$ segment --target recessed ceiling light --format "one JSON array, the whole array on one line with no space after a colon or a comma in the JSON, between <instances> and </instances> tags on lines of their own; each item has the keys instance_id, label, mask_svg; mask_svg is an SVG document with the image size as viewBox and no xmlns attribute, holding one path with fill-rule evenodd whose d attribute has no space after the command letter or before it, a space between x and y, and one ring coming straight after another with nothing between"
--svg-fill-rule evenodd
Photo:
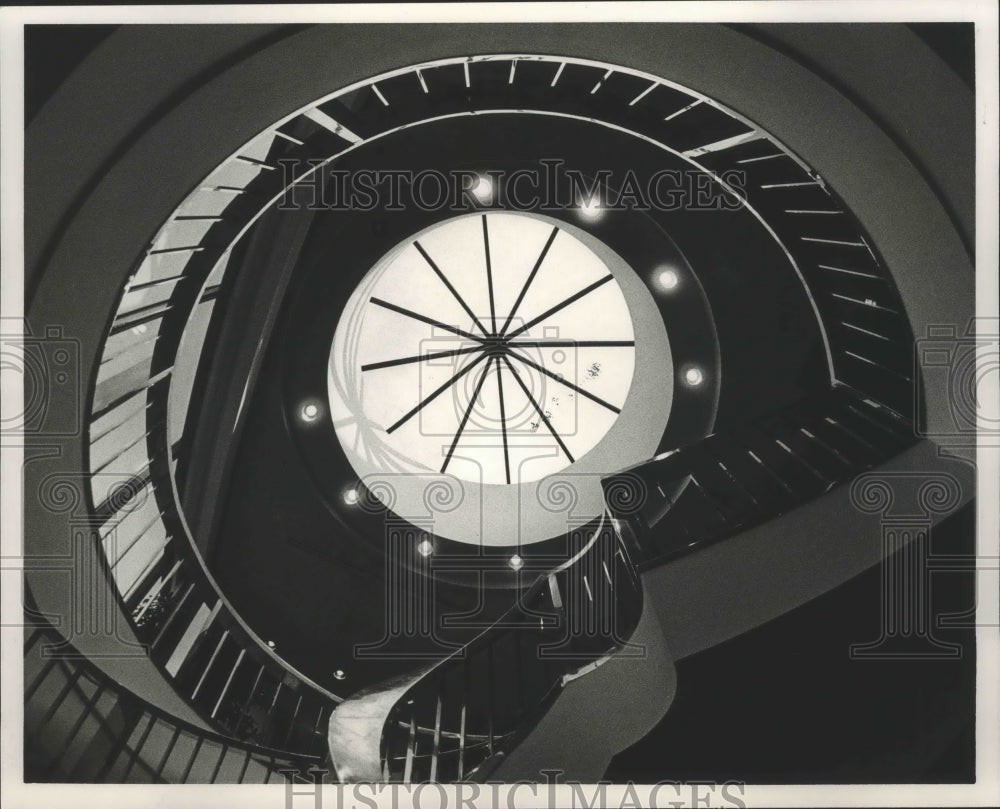
<instances>
[{"instance_id":1,"label":"recessed ceiling light","mask_svg":"<svg viewBox=\"0 0 1000 809\"><path fill-rule=\"evenodd\" d=\"M339 680L343 680L346 678L346 674L342 669L337 669L334 673L335 679Z\"/></svg>"},{"instance_id":2,"label":"recessed ceiling light","mask_svg":"<svg viewBox=\"0 0 1000 809\"><path fill-rule=\"evenodd\" d=\"M489 177L481 175L472 189L474 195L482 202L486 202L492 199L493 191L493 183Z\"/></svg>"},{"instance_id":3,"label":"recessed ceiling light","mask_svg":"<svg viewBox=\"0 0 1000 809\"><path fill-rule=\"evenodd\" d=\"M515 554L510 557L508 561L508 565L515 571L519 570L523 567L524 563L523 559L519 555Z\"/></svg>"},{"instance_id":4,"label":"recessed ceiling light","mask_svg":"<svg viewBox=\"0 0 1000 809\"><path fill-rule=\"evenodd\" d=\"M320 409L319 405L313 402L308 402L301 406L299 413L302 420L306 422L315 422L319 417L320 413Z\"/></svg>"},{"instance_id":5,"label":"recessed ceiling light","mask_svg":"<svg viewBox=\"0 0 1000 809\"><path fill-rule=\"evenodd\" d=\"M655 277L656 283L662 290L669 291L677 287L679 280L678 274L674 269L664 268L657 272Z\"/></svg>"},{"instance_id":6,"label":"recessed ceiling light","mask_svg":"<svg viewBox=\"0 0 1000 809\"><path fill-rule=\"evenodd\" d=\"M431 555L433 551L433 546L431 542L427 540L422 540L417 546L417 550L420 555L424 557L427 557Z\"/></svg>"},{"instance_id":7,"label":"recessed ceiling light","mask_svg":"<svg viewBox=\"0 0 1000 809\"><path fill-rule=\"evenodd\" d=\"M700 368L694 367L689 367L684 373L684 379L687 384L691 386L700 386L704 380L704 375Z\"/></svg>"},{"instance_id":8,"label":"recessed ceiling light","mask_svg":"<svg viewBox=\"0 0 1000 809\"><path fill-rule=\"evenodd\" d=\"M346 490L343 496L344 501L349 505L353 505L357 503L359 498L358 493L356 489L352 487Z\"/></svg>"},{"instance_id":9,"label":"recessed ceiling light","mask_svg":"<svg viewBox=\"0 0 1000 809\"><path fill-rule=\"evenodd\" d=\"M593 220L603 216L604 210L600 203L599 197L595 195L580 201L579 210L582 217Z\"/></svg>"}]
</instances>

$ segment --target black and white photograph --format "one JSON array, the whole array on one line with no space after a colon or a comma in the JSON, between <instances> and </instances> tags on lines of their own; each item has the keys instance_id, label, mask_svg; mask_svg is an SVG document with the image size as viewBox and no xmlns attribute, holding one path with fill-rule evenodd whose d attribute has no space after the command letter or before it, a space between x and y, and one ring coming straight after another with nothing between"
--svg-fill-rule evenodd
<instances>
[{"instance_id":1,"label":"black and white photograph","mask_svg":"<svg viewBox=\"0 0 1000 809\"><path fill-rule=\"evenodd\" d=\"M1000 316L998 312L998 8L990 2L769 2L536 3L2 7L2 152L2 805L15 809L72 805L391 809L1000 805Z\"/></svg>"}]
</instances>

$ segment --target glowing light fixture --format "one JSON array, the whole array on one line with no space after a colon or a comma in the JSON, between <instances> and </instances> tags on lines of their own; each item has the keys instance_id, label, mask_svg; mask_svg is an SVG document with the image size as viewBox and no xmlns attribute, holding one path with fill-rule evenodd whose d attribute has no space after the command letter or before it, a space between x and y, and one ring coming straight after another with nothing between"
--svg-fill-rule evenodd
<instances>
[{"instance_id":1,"label":"glowing light fixture","mask_svg":"<svg viewBox=\"0 0 1000 809\"><path fill-rule=\"evenodd\" d=\"M661 290L670 291L676 288L679 282L679 278L678 274L674 269L664 268L657 272L655 279L657 285Z\"/></svg>"},{"instance_id":2,"label":"glowing light fixture","mask_svg":"<svg viewBox=\"0 0 1000 809\"><path fill-rule=\"evenodd\" d=\"M704 380L704 375L700 368L694 367L689 367L684 373L684 379L687 384L691 386L700 386Z\"/></svg>"},{"instance_id":3,"label":"glowing light fixture","mask_svg":"<svg viewBox=\"0 0 1000 809\"><path fill-rule=\"evenodd\" d=\"M595 220L603 216L604 210L597 195L581 200L579 206L580 215L586 219Z\"/></svg>"},{"instance_id":4,"label":"glowing light fixture","mask_svg":"<svg viewBox=\"0 0 1000 809\"><path fill-rule=\"evenodd\" d=\"M492 199L493 191L493 183L489 177L481 175L472 189L474 195L482 202L487 202Z\"/></svg>"}]
</instances>

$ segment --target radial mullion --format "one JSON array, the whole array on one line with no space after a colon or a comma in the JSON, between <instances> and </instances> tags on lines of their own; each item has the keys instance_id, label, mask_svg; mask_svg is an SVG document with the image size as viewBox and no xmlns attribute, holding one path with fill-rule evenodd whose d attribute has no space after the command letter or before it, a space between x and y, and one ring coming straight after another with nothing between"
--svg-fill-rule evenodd
<instances>
[{"instance_id":1,"label":"radial mullion","mask_svg":"<svg viewBox=\"0 0 1000 809\"><path fill-rule=\"evenodd\" d=\"M583 396L603 406L616 414L620 414L621 409L613 405L601 398L581 388L565 379L563 376L556 374L537 363L517 353L511 353L510 356L541 372L561 384L573 390Z\"/></svg>"},{"instance_id":2,"label":"radial mullion","mask_svg":"<svg viewBox=\"0 0 1000 809\"><path fill-rule=\"evenodd\" d=\"M369 299L371 303L411 318L446 330L471 340L481 343L486 342L487 338L484 336L475 335L471 333L420 314L373 296Z\"/></svg>"},{"instance_id":3,"label":"radial mullion","mask_svg":"<svg viewBox=\"0 0 1000 809\"><path fill-rule=\"evenodd\" d=\"M450 282L437 265L418 241L414 241L414 245L419 252L431 268L448 289L469 316L484 335L489 334L484 327L458 291Z\"/></svg>"},{"instance_id":4,"label":"radial mullion","mask_svg":"<svg viewBox=\"0 0 1000 809\"><path fill-rule=\"evenodd\" d=\"M505 465L506 483L511 484L509 457L508 436L507 438L505 407L502 379L502 369L500 356L495 356L496 370L500 408L502 434Z\"/></svg>"},{"instance_id":5,"label":"radial mullion","mask_svg":"<svg viewBox=\"0 0 1000 809\"><path fill-rule=\"evenodd\" d=\"M422 401L399 420L385 431L390 434L408 421L414 415L435 399L441 394L482 361L488 357L488 354L484 353L483 354L457 373L449 380Z\"/></svg>"},{"instance_id":6,"label":"radial mullion","mask_svg":"<svg viewBox=\"0 0 1000 809\"><path fill-rule=\"evenodd\" d=\"M540 347L563 348L596 347L635 347L635 340L602 340L580 341L569 339L559 340L525 341L509 342L510 347Z\"/></svg>"},{"instance_id":7,"label":"radial mullion","mask_svg":"<svg viewBox=\"0 0 1000 809\"><path fill-rule=\"evenodd\" d=\"M547 310L540 315L534 318L509 334L506 338L509 340L528 330L533 326L565 308L594 291L614 278L610 274L586 287Z\"/></svg>"},{"instance_id":8,"label":"radial mullion","mask_svg":"<svg viewBox=\"0 0 1000 809\"><path fill-rule=\"evenodd\" d=\"M399 359L366 364L361 368L362 372L398 366L412 363L468 354L483 350L482 344L470 347L411 356Z\"/></svg>"},{"instance_id":9,"label":"radial mullion","mask_svg":"<svg viewBox=\"0 0 1000 809\"><path fill-rule=\"evenodd\" d=\"M559 227L554 227L535 264L523 286L517 298L500 331L500 337L505 334L527 292L559 231Z\"/></svg>"},{"instance_id":10,"label":"radial mullion","mask_svg":"<svg viewBox=\"0 0 1000 809\"><path fill-rule=\"evenodd\" d=\"M484 213L482 218L486 271L487 275L491 322L492 329L491 334L496 334L497 330L495 304L492 274L491 257L487 218Z\"/></svg>"},{"instance_id":11,"label":"radial mullion","mask_svg":"<svg viewBox=\"0 0 1000 809\"><path fill-rule=\"evenodd\" d=\"M451 445L448 451L441 469L442 474L445 472L467 423L486 378L489 368L489 363L487 363L479 377L475 389L463 416Z\"/></svg>"},{"instance_id":12,"label":"radial mullion","mask_svg":"<svg viewBox=\"0 0 1000 809\"><path fill-rule=\"evenodd\" d=\"M503 358L515 380L531 403L543 422L571 463L576 462L574 458L545 414L515 370L506 356Z\"/></svg>"}]
</instances>

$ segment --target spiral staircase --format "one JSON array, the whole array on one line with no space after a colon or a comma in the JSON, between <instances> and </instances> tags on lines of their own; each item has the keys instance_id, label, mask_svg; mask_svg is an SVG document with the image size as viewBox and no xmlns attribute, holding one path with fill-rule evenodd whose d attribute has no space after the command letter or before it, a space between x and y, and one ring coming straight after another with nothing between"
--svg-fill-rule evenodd
<instances>
[{"instance_id":1,"label":"spiral staircase","mask_svg":"<svg viewBox=\"0 0 1000 809\"><path fill-rule=\"evenodd\" d=\"M969 500L975 488L970 464L938 451L954 435L948 389L922 375L914 347L938 323L969 323L974 309L968 169L959 158L970 95L904 26L857 32L844 44L831 33L726 26L395 26L391 54L382 28L296 25L172 31L121 27L71 74L26 131L26 354L48 370L62 357L80 385L52 383L31 421L25 447L25 781L140 783L456 782L537 777L553 765L590 782L667 712L676 687L672 663L794 609L876 563L884 552L878 518L855 507L850 483L866 473L939 475L956 482L937 521ZM488 157L506 170L556 154L593 177L611 154L643 176L673 164L713 178L744 177L740 209L718 226L681 212L659 224L612 212L588 225L574 210L552 213L544 222L556 233L591 234L636 269L669 254L681 280L676 295L653 291L656 315L670 335L671 399L643 454L599 470L601 509L561 503L569 529L542 542L503 544L478 551L476 573L491 580L481 621L363 662L348 654L393 609L381 603L364 613L348 580L434 582L451 613L478 609L458 570L465 570L467 545L436 534L387 500L377 481L358 480L331 417L302 403L325 388L331 335L312 326L348 296L385 251L436 225L435 215L388 218L371 228L367 213L282 210L275 203L316 191L309 178L323 161L391 166L475 167ZM284 569L247 571L257 542L288 542L287 565L312 565L330 578L337 617L302 625L268 625L263 582ZM879 82L846 67L852 53L878 74L871 36L885 39L884 59L902 59L944 92L955 130L929 134L911 126L926 97L910 106L886 100ZM496 312L472 311L461 332L492 359L502 388L521 381L513 363L563 382L496 328ZM283 503L310 496L323 516L265 524ZM636 330L636 367L648 373L665 354ZM740 260L753 270L754 286L727 288L727 270ZM319 549L305 524L320 523L336 549ZM577 463L538 403L530 401L570 462ZM328 642L332 651L318 663L304 649ZM412 320L405 297L382 308ZM639 424L627 404L598 403ZM464 330L494 315L484 338ZM342 274L331 280L323 257L335 256ZM132 81L104 88L110 70Z\"/></svg>"}]
</instances>

